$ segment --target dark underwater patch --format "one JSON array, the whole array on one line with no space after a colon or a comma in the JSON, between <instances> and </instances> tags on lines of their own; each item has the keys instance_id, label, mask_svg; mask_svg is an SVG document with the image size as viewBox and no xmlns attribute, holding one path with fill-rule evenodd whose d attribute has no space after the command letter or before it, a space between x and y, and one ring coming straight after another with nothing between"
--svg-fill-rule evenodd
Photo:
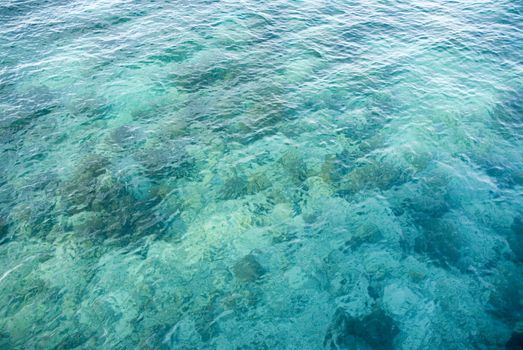
<instances>
[{"instance_id":1,"label":"dark underwater patch","mask_svg":"<svg viewBox=\"0 0 523 350\"><path fill-rule=\"evenodd\" d=\"M506 344L506 349L509 350L523 350L523 332L514 332L509 339Z\"/></svg>"},{"instance_id":2,"label":"dark underwater patch","mask_svg":"<svg viewBox=\"0 0 523 350\"><path fill-rule=\"evenodd\" d=\"M224 200L238 199L244 196L248 193L248 184L247 180L245 176L239 174L235 174L229 178L225 180L225 181L218 193L218 198Z\"/></svg>"},{"instance_id":3,"label":"dark underwater patch","mask_svg":"<svg viewBox=\"0 0 523 350\"><path fill-rule=\"evenodd\" d=\"M466 244L458 231L454 222L443 219L429 219L421 228L421 234L415 241L414 250L419 254L425 255L431 259L436 264L445 268L455 267L459 265L459 261L462 255L461 251Z\"/></svg>"},{"instance_id":4,"label":"dark underwater patch","mask_svg":"<svg viewBox=\"0 0 523 350\"><path fill-rule=\"evenodd\" d=\"M244 282L253 282L257 280L263 276L266 272L265 270L257 260L255 256L252 253L245 256L236 262L233 267L233 271L235 276L239 281Z\"/></svg>"},{"instance_id":5,"label":"dark underwater patch","mask_svg":"<svg viewBox=\"0 0 523 350\"><path fill-rule=\"evenodd\" d=\"M507 140L521 140L523 133L523 91L518 91L511 94L503 101L495 105L495 107L489 112L493 122L493 130L498 133Z\"/></svg>"},{"instance_id":6,"label":"dark underwater patch","mask_svg":"<svg viewBox=\"0 0 523 350\"><path fill-rule=\"evenodd\" d=\"M139 151L137 157L138 159L145 169L147 176L154 179L171 178L179 179L188 177L195 176L197 172L196 163L194 159L190 156L186 149L186 142L182 140L178 141L166 142L164 144L149 148Z\"/></svg>"},{"instance_id":7,"label":"dark underwater patch","mask_svg":"<svg viewBox=\"0 0 523 350\"><path fill-rule=\"evenodd\" d=\"M189 40L178 43L174 43L173 46L151 56L150 55L150 59L159 61L163 63L177 63L182 62L190 58L199 51L203 49L204 47L196 41Z\"/></svg>"},{"instance_id":8,"label":"dark underwater patch","mask_svg":"<svg viewBox=\"0 0 523 350\"><path fill-rule=\"evenodd\" d=\"M375 310L369 314L361 318L356 318L349 316L343 309L338 309L335 313L324 340L324 346L329 349L367 349L365 348L385 350L394 348L394 340L399 331L399 329L391 318L380 309Z\"/></svg>"}]
</instances>

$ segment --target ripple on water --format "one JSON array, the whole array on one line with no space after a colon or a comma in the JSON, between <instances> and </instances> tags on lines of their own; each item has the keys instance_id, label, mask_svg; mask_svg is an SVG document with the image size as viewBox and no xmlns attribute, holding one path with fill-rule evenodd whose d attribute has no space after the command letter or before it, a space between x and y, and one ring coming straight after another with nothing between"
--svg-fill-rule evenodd
<instances>
[{"instance_id":1,"label":"ripple on water","mask_svg":"<svg viewBox=\"0 0 523 350\"><path fill-rule=\"evenodd\" d=\"M0 348L331 349L519 348L522 337L523 184L521 3L511 0L475 2L332 1L327 4L315 1L231 2L226 1L160 2L73 1L69 2L3 1L0 13Z\"/></svg>"}]
</instances>

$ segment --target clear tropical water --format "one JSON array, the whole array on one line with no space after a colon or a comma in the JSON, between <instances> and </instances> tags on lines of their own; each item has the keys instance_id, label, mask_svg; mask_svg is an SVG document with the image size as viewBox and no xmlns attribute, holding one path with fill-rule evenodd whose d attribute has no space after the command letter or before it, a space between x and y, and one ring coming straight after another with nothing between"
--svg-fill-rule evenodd
<instances>
[{"instance_id":1,"label":"clear tropical water","mask_svg":"<svg viewBox=\"0 0 523 350\"><path fill-rule=\"evenodd\" d=\"M520 347L523 327L523 5L518 0L400 1L389 0L281 1L236 1L2 0L0 8L0 349L499 349Z\"/></svg>"}]
</instances>

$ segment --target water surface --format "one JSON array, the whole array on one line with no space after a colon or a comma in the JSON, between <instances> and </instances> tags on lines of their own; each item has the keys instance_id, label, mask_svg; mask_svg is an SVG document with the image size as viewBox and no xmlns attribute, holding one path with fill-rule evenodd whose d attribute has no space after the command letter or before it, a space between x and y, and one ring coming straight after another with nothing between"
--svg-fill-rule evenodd
<instances>
[{"instance_id":1,"label":"water surface","mask_svg":"<svg viewBox=\"0 0 523 350\"><path fill-rule=\"evenodd\" d=\"M502 349L522 341L523 318L523 3L516 0L403 1L385 0L283 1L3 0L0 5L0 349Z\"/></svg>"}]
</instances>

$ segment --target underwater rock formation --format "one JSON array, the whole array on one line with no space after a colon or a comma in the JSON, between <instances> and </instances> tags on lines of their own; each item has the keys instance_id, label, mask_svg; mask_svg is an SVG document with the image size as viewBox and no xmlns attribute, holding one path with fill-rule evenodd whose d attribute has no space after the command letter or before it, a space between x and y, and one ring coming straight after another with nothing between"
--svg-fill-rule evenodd
<instances>
[{"instance_id":1,"label":"underwater rock formation","mask_svg":"<svg viewBox=\"0 0 523 350\"><path fill-rule=\"evenodd\" d=\"M135 144L141 139L141 135L140 130L136 127L129 126L127 125L123 125L112 130L109 137L109 142L123 149L128 148Z\"/></svg>"},{"instance_id":2,"label":"underwater rock formation","mask_svg":"<svg viewBox=\"0 0 523 350\"><path fill-rule=\"evenodd\" d=\"M272 184L270 180L268 175L264 172L260 171L258 171L249 176L247 185L247 189L246 189L248 194L255 194L268 188L271 187Z\"/></svg>"},{"instance_id":3,"label":"underwater rock formation","mask_svg":"<svg viewBox=\"0 0 523 350\"><path fill-rule=\"evenodd\" d=\"M233 267L233 271L235 276L239 281L246 282L254 282L263 276L266 272L265 270L257 260L255 256L252 253L245 256L236 262Z\"/></svg>"},{"instance_id":4,"label":"underwater rock formation","mask_svg":"<svg viewBox=\"0 0 523 350\"><path fill-rule=\"evenodd\" d=\"M399 332L399 328L395 324L393 320L381 309L377 309L362 318L356 318L349 316L343 309L338 309L335 313L324 340L324 347L331 349L381 349L385 350L394 348L394 339Z\"/></svg>"},{"instance_id":5,"label":"underwater rock formation","mask_svg":"<svg viewBox=\"0 0 523 350\"><path fill-rule=\"evenodd\" d=\"M523 333L521 332L514 332L508 341L505 346L507 350L523 350Z\"/></svg>"},{"instance_id":6,"label":"underwater rock formation","mask_svg":"<svg viewBox=\"0 0 523 350\"><path fill-rule=\"evenodd\" d=\"M10 1L0 1L0 349L311 349L496 349L520 347L523 312L523 217L522 99L521 0L485 1L399 1L151 1Z\"/></svg>"},{"instance_id":7,"label":"underwater rock formation","mask_svg":"<svg viewBox=\"0 0 523 350\"><path fill-rule=\"evenodd\" d=\"M340 184L338 191L340 194L352 195L366 189L372 189L387 190L394 186L400 185L408 181L411 175L408 170L391 164L387 162L376 161L365 162L363 165L357 167L345 176Z\"/></svg>"},{"instance_id":8,"label":"underwater rock formation","mask_svg":"<svg viewBox=\"0 0 523 350\"><path fill-rule=\"evenodd\" d=\"M67 204L66 209L69 212L78 212L86 209L88 210L94 206L96 207L99 199L105 195L105 193L99 193L98 187L101 180L101 176L107 172L110 163L107 158L97 154L92 154L85 158L81 163L79 167L73 174L70 180L65 183L61 191Z\"/></svg>"},{"instance_id":9,"label":"underwater rock formation","mask_svg":"<svg viewBox=\"0 0 523 350\"><path fill-rule=\"evenodd\" d=\"M6 236L8 232L8 225L3 218L0 218L0 242L2 242L4 238L5 234Z\"/></svg>"},{"instance_id":10,"label":"underwater rock formation","mask_svg":"<svg viewBox=\"0 0 523 350\"><path fill-rule=\"evenodd\" d=\"M523 215L517 215L513 220L511 227L511 234L508 238L509 245L514 253L517 260L523 261Z\"/></svg>"},{"instance_id":11,"label":"underwater rock formation","mask_svg":"<svg viewBox=\"0 0 523 350\"><path fill-rule=\"evenodd\" d=\"M452 222L436 219L429 225L423 227L421 236L416 239L414 250L421 254L425 254L433 260L437 264L444 267L455 266L457 265L462 254L460 248L464 243L460 234Z\"/></svg>"},{"instance_id":12,"label":"underwater rock formation","mask_svg":"<svg viewBox=\"0 0 523 350\"><path fill-rule=\"evenodd\" d=\"M294 184L300 184L308 177L307 166L300 155L296 150L292 150L285 153L278 161L286 172Z\"/></svg>"},{"instance_id":13,"label":"underwater rock formation","mask_svg":"<svg viewBox=\"0 0 523 350\"><path fill-rule=\"evenodd\" d=\"M248 193L248 183L246 178L242 175L236 174L226 180L222 186L218 194L218 198L224 200L238 199Z\"/></svg>"},{"instance_id":14,"label":"underwater rock formation","mask_svg":"<svg viewBox=\"0 0 523 350\"><path fill-rule=\"evenodd\" d=\"M194 175L196 170L195 165L195 160L187 153L183 140L178 142L171 142L166 144L149 147L141 151L137 157L137 158L146 170L148 176L152 178L163 178L170 176L176 179L184 178Z\"/></svg>"}]
</instances>

